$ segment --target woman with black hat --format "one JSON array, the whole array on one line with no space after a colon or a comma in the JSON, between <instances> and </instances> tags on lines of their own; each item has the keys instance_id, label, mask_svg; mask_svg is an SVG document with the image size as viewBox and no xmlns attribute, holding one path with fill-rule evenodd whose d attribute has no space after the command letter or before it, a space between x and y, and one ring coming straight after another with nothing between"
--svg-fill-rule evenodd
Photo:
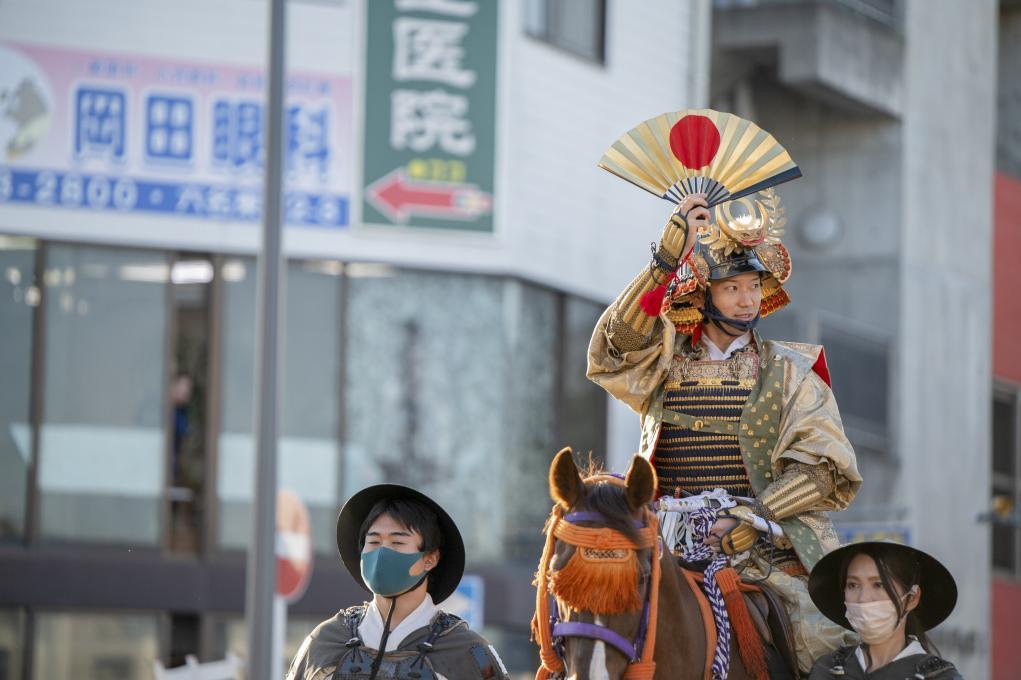
<instances>
[{"instance_id":1,"label":"woman with black hat","mask_svg":"<svg viewBox=\"0 0 1021 680\"><path fill-rule=\"evenodd\" d=\"M861 645L841 648L816 660L808 680L822 680L830 678L888 680L915 678L934 680L960 680L961 676L951 663L941 658L925 634L948 617L955 605L958 592L953 577L939 561L922 551L903 545L881 542L866 542L845 546L829 553L818 562L810 575L809 590L813 601L825 616L836 623L859 634Z\"/></svg>"},{"instance_id":2,"label":"woman with black hat","mask_svg":"<svg viewBox=\"0 0 1021 680\"><path fill-rule=\"evenodd\" d=\"M436 607L454 592L464 571L465 553L462 538L452 519L439 505L418 491L398 485L387 484L370 487L354 495L341 510L337 526L337 540L341 558L354 579L374 596L370 602L341 611L318 626L304 641L290 667L286 680L333 678L340 680L431 680L508 679L507 672L495 649L479 634L470 630L463 620Z\"/></svg>"}]
</instances>

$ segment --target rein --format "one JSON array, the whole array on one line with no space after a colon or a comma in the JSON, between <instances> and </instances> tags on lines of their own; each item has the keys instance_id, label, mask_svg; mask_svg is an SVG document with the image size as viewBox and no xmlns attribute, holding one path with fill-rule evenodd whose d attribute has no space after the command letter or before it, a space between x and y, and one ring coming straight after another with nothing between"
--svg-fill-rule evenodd
<instances>
[{"instance_id":1,"label":"rein","mask_svg":"<svg viewBox=\"0 0 1021 680\"><path fill-rule=\"evenodd\" d=\"M568 637L583 637L603 641L621 652L630 661L624 676L625 680L652 680L655 672L654 655L661 569L660 562L661 545L658 534L658 521L655 513L645 510L645 521L634 521L639 535L638 543L633 542L620 532L608 527L580 527L574 523L584 521L600 522L606 520L601 514L593 512L577 512L566 515L558 504L553 510L547 525L546 540L537 576L536 614L533 625L540 648L541 667L537 671L536 680L543 680L564 674L566 670L563 658L555 641ZM576 622L560 622L558 606L550 591L550 567L554 556L556 539L560 539L580 550L587 549L601 551L635 551L646 548L657 548L651 557L651 573L638 635L634 641L630 641L607 627L595 624ZM549 610L552 601L554 613Z\"/></svg>"}]
</instances>

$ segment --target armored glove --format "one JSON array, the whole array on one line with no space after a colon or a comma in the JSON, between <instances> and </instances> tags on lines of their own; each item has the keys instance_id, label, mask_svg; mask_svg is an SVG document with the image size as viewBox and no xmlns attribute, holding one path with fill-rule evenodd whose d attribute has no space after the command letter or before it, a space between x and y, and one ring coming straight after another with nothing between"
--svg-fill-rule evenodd
<instances>
[{"instance_id":1,"label":"armored glove","mask_svg":"<svg viewBox=\"0 0 1021 680\"><path fill-rule=\"evenodd\" d=\"M721 548L728 556L749 550L761 533L751 525L750 515L754 514L774 522L810 511L831 494L835 485L832 473L825 463L814 465L795 462L788 465L777 479L763 490L751 508L742 505L731 509L725 514L739 519L741 523L725 534L721 541Z\"/></svg>"}]
</instances>

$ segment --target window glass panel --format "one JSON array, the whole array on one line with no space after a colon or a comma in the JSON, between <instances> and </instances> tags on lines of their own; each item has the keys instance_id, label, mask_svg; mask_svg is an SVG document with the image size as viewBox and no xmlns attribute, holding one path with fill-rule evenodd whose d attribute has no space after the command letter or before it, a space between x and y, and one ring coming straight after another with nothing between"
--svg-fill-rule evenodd
<instances>
[{"instance_id":1,"label":"window glass panel","mask_svg":"<svg viewBox=\"0 0 1021 680\"><path fill-rule=\"evenodd\" d=\"M160 508L164 478L164 350L168 262L162 253L72 246L53 246L48 249L45 282L45 401L40 437L39 489L41 498L41 533L46 538L155 545L158 541Z\"/></svg>"},{"instance_id":2,"label":"window glass panel","mask_svg":"<svg viewBox=\"0 0 1021 680\"><path fill-rule=\"evenodd\" d=\"M493 486L501 487L502 503L498 506L506 532L501 552L488 554L475 550L475 541L481 542L488 529L475 521L471 525L475 535L466 533L470 562L498 560L532 565L542 550L542 536L535 528L541 527L551 508L548 487L548 468L559 446L556 440L557 410L557 373L563 360L556 352L558 347L557 298L556 293L514 281L508 281L504 283L503 333L506 339L505 355L501 360L502 374L496 386L505 385L507 392L500 410L504 413L502 446L490 447L476 454L483 466L491 455L504 461L504 475L482 477L495 481L479 485L473 478L466 481L462 494L478 494L464 510L469 518L488 497L501 498L493 493ZM474 371L492 370L488 365L480 362L475 366Z\"/></svg>"},{"instance_id":3,"label":"window glass panel","mask_svg":"<svg viewBox=\"0 0 1021 680\"><path fill-rule=\"evenodd\" d=\"M535 529L548 511L546 486L547 467L553 453L556 352L556 299L553 293L516 282L480 276L385 270L351 265L347 342L346 427L343 482L345 498L366 485L387 481L413 486L432 496L450 512L465 536L469 563L505 558L518 552L517 543L527 544L528 561L536 559Z\"/></svg>"},{"instance_id":4,"label":"window glass panel","mask_svg":"<svg viewBox=\"0 0 1021 680\"><path fill-rule=\"evenodd\" d=\"M218 503L218 545L222 548L245 549L250 538L251 525L249 516L254 478L254 454L252 434L252 422L254 403L255 309L256 273L254 259L230 259L223 264L223 345L221 354L222 386L221 424L218 442L216 483Z\"/></svg>"},{"instance_id":5,"label":"window glass panel","mask_svg":"<svg viewBox=\"0 0 1021 680\"><path fill-rule=\"evenodd\" d=\"M548 5L547 0L526 0L525 13L525 29L528 34L538 37L543 37L547 35L547 27Z\"/></svg>"},{"instance_id":6,"label":"window glass panel","mask_svg":"<svg viewBox=\"0 0 1021 680\"><path fill-rule=\"evenodd\" d=\"M24 529L28 468L31 457L31 430L29 424L29 411L31 391L32 328L33 312L39 300L39 290L35 286L35 242L28 239L0 237L0 340L0 372L4 386L0 393L0 540L22 537Z\"/></svg>"},{"instance_id":7,"label":"window glass panel","mask_svg":"<svg viewBox=\"0 0 1021 680\"><path fill-rule=\"evenodd\" d=\"M1016 565L1016 539L1017 529L1012 526L1001 524L992 524L992 560L994 568L1002 569L1010 573L1014 572Z\"/></svg>"},{"instance_id":8,"label":"window glass panel","mask_svg":"<svg viewBox=\"0 0 1021 680\"><path fill-rule=\"evenodd\" d=\"M557 0L552 7L555 13L553 23L556 33L555 40L558 45L587 58L599 61L603 60L603 34L604 30L603 7L604 0Z\"/></svg>"},{"instance_id":9,"label":"window glass panel","mask_svg":"<svg viewBox=\"0 0 1021 680\"><path fill-rule=\"evenodd\" d=\"M1016 432L1017 424L1015 396L995 395L993 401L993 472L1013 476L1016 468L1017 448Z\"/></svg>"},{"instance_id":10,"label":"window glass panel","mask_svg":"<svg viewBox=\"0 0 1021 680\"><path fill-rule=\"evenodd\" d=\"M11 609L0 609L0 680L9 680L21 679L21 667L24 632L24 615L22 611Z\"/></svg>"},{"instance_id":11,"label":"window glass panel","mask_svg":"<svg viewBox=\"0 0 1021 680\"><path fill-rule=\"evenodd\" d=\"M313 544L318 552L330 554L336 551L335 532L336 511L340 502L340 467L337 426L339 418L340 318L341 265L336 262L292 262L288 267L286 286L285 356L282 371L282 415L278 454L278 486L295 492L307 504L312 524ZM244 548L249 541L251 496L253 487L254 445L251 426L254 402L255 300L255 264L253 260L229 260L224 266L223 426L219 441L218 494L220 500L219 543L223 548Z\"/></svg>"},{"instance_id":12,"label":"window glass panel","mask_svg":"<svg viewBox=\"0 0 1021 680\"><path fill-rule=\"evenodd\" d=\"M33 677L39 680L49 680L53 678L88 678L92 680L134 680L151 676L153 662L159 657L156 615L136 614L64 613L39 613L36 618L33 652Z\"/></svg>"},{"instance_id":13,"label":"window glass panel","mask_svg":"<svg viewBox=\"0 0 1021 680\"><path fill-rule=\"evenodd\" d=\"M564 332L563 345L564 361L562 369L563 388L561 414L559 426L560 439L559 444L572 447L576 453L587 455L590 451L597 459L605 460L607 395L605 391L586 377L588 343L603 308L591 302L567 296L564 303Z\"/></svg>"},{"instance_id":14,"label":"window glass panel","mask_svg":"<svg viewBox=\"0 0 1021 680\"><path fill-rule=\"evenodd\" d=\"M183 554L197 554L201 545L204 522L204 491L206 474L207 404L209 365L208 351L210 302L214 266L209 259L183 256L174 262L171 272L173 300L171 325L175 333L168 404L171 427L170 467L168 483L169 513L167 545L171 551Z\"/></svg>"},{"instance_id":15,"label":"window glass panel","mask_svg":"<svg viewBox=\"0 0 1021 680\"><path fill-rule=\"evenodd\" d=\"M888 419L888 382L889 378L888 347L886 343L864 337L824 324L821 330L821 342L826 350L826 357L832 380L834 393L842 415L850 420L852 425L859 425L879 434L886 434Z\"/></svg>"},{"instance_id":16,"label":"window glass panel","mask_svg":"<svg viewBox=\"0 0 1021 680\"><path fill-rule=\"evenodd\" d=\"M528 34L593 61L602 62L604 58L605 28L605 0L528 0L525 9L525 29Z\"/></svg>"},{"instance_id":17,"label":"window glass panel","mask_svg":"<svg viewBox=\"0 0 1021 680\"><path fill-rule=\"evenodd\" d=\"M247 659L247 629L243 618L231 616L217 616L212 619L212 639L211 650L212 658L217 660L226 658L229 653L241 659ZM285 629L284 648L282 654L282 666L280 677L286 674L287 669L305 638L322 620L314 618L288 616Z\"/></svg>"}]
</instances>

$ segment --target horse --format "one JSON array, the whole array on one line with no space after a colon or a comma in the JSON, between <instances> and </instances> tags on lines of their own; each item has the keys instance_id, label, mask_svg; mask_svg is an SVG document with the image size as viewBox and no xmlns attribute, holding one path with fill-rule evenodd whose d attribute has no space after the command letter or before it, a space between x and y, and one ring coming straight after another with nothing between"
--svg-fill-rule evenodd
<instances>
[{"instance_id":1,"label":"horse","mask_svg":"<svg viewBox=\"0 0 1021 680\"><path fill-rule=\"evenodd\" d=\"M716 633L704 598L696 594L693 581L680 570L677 559L659 538L656 514L650 509L658 486L652 463L636 454L623 478L590 470L583 478L568 447L554 458L549 471L550 494L555 504L545 528L546 544L536 577L537 599L532 633L540 647L541 664L536 680L558 677L570 680L698 680L711 677ZM773 666L747 669L743 646L740 655L732 643L728 679L772 677Z\"/></svg>"}]
</instances>

